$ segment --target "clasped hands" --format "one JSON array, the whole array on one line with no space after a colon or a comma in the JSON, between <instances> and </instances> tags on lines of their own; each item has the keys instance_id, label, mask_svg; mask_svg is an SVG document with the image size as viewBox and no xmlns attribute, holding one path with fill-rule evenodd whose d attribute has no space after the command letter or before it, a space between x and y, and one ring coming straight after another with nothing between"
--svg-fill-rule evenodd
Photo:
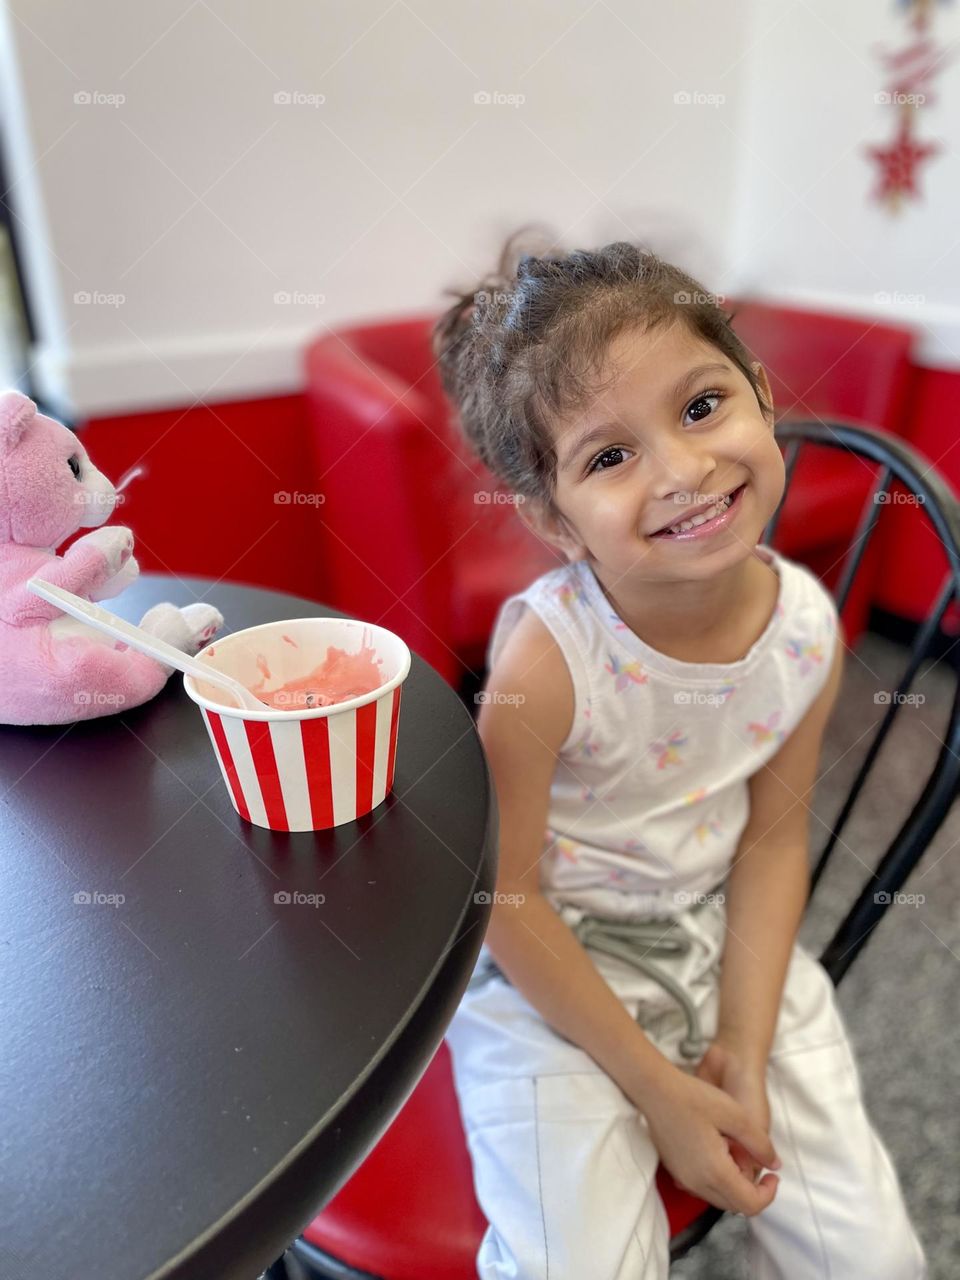
<instances>
[{"instance_id":1,"label":"clasped hands","mask_svg":"<svg viewBox=\"0 0 960 1280\"><path fill-rule=\"evenodd\" d=\"M663 1162L679 1186L722 1209L747 1216L759 1213L772 1202L780 1179L771 1171L756 1180L763 1168L774 1170L782 1165L769 1137L770 1111L765 1088L765 1066L720 1035L712 1040L693 1074L676 1067L664 1075L643 1109L654 1141Z\"/></svg>"}]
</instances>

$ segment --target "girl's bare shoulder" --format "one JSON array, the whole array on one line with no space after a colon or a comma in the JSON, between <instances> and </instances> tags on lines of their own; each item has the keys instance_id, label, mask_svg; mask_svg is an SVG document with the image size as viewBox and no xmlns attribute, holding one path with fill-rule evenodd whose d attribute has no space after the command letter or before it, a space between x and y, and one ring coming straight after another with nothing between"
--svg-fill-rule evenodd
<instances>
[{"instance_id":1,"label":"girl's bare shoulder","mask_svg":"<svg viewBox=\"0 0 960 1280\"><path fill-rule=\"evenodd\" d=\"M568 737L575 713L575 701L573 681L561 648L551 631L534 609L527 607L523 611L503 645L486 681L483 712L488 714L499 706L512 708L523 722L552 750L556 750Z\"/></svg>"}]
</instances>

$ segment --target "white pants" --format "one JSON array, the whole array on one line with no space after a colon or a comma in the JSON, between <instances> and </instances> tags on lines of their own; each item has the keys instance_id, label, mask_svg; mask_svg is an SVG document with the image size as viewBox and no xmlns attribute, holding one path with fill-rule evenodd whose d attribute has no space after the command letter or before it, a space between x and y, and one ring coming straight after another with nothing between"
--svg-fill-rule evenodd
<instances>
[{"instance_id":1,"label":"white pants","mask_svg":"<svg viewBox=\"0 0 960 1280\"><path fill-rule=\"evenodd\" d=\"M669 1272L669 1226L654 1180L659 1158L642 1115L587 1053L553 1031L517 989L498 974L466 994L447 1032L456 1087L473 1166L477 1198L489 1222L476 1262L481 1280L663 1280ZM790 961L767 1072L772 1141L782 1161L775 1200L761 1213L748 1218L750 1275L756 1280L917 1280L927 1275L924 1254L908 1217L892 1161L865 1113L859 1076L831 981L819 962L797 943ZM684 912L679 920L697 943L684 958L657 961L682 983L698 1008L703 1034L709 1039L716 1030L717 984L725 923L724 907L711 903ZM641 1023L651 1040L678 1066L697 1067L677 1051L687 1025L678 1004L654 981L619 959L590 951L594 963L634 1017L642 1007Z\"/></svg>"}]
</instances>

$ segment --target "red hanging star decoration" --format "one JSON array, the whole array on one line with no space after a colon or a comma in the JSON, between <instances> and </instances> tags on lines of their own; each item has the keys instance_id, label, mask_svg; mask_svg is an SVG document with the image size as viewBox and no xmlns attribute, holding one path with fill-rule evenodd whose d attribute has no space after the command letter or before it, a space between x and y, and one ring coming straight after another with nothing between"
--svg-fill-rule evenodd
<instances>
[{"instance_id":1,"label":"red hanging star decoration","mask_svg":"<svg viewBox=\"0 0 960 1280\"><path fill-rule=\"evenodd\" d=\"M930 106L936 101L932 92L932 79L943 70L946 62L953 61L955 53L951 46L940 47L929 34L936 4L953 4L955 0L897 0L915 34L905 46L891 53L879 47L876 51L885 66L889 87L884 93L876 95L876 101L886 109L897 108L897 131L895 139L885 146L868 146L863 149L879 166L879 180L872 194L874 199L887 205L891 212L899 214L904 197L921 198L916 179L919 164L943 151L941 144L914 140L919 110Z\"/></svg>"},{"instance_id":2,"label":"red hanging star decoration","mask_svg":"<svg viewBox=\"0 0 960 1280\"><path fill-rule=\"evenodd\" d=\"M920 193L916 184L916 170L920 162L928 159L942 150L938 143L919 143L912 137L907 113L902 113L896 139L886 146L868 146L865 151L880 164L879 182L873 193L873 198L889 204L893 211L897 211L904 196L908 195L918 198Z\"/></svg>"}]
</instances>

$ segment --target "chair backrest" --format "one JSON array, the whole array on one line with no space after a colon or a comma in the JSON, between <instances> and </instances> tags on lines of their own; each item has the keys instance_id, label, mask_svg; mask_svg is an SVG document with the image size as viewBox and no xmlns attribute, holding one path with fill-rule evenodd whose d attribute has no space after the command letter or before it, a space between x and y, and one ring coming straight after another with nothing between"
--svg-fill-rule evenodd
<instances>
[{"instance_id":1,"label":"chair backrest","mask_svg":"<svg viewBox=\"0 0 960 1280\"><path fill-rule=\"evenodd\" d=\"M784 447L787 478L784 497L763 535L764 544L774 543L779 517L790 496L790 480L802 448L807 444L840 450L869 461L877 470L875 482L861 511L855 536L845 556L833 594L842 612L866 549L885 510L908 501L930 522L944 554L945 570L939 595L914 638L903 672L893 691L882 691L876 705L885 707L848 794L832 826L811 878L813 893L859 799L900 710L911 702L910 690L919 669L940 634L941 623L951 601L960 601L960 505L941 475L912 446L884 431L838 420L830 421L780 421L775 436ZM917 864L956 798L960 776L960 672L953 664L954 695L942 733L938 755L922 791L819 958L835 983L839 982Z\"/></svg>"}]
</instances>

